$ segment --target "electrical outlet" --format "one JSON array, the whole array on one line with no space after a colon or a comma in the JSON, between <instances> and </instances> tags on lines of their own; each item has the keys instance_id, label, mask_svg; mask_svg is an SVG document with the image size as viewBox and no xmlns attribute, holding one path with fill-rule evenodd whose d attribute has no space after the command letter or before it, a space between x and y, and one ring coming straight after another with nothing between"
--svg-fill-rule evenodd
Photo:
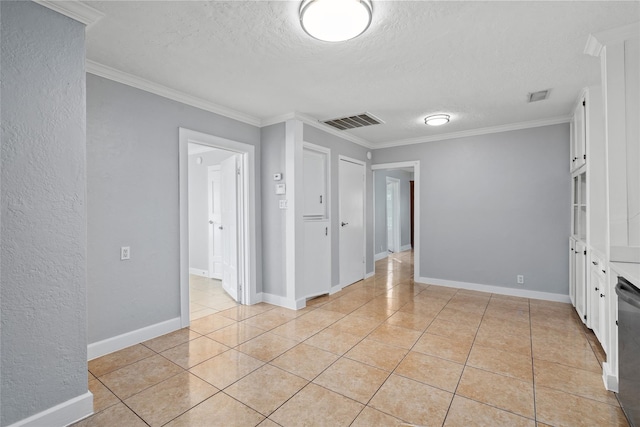
<instances>
[{"instance_id":1,"label":"electrical outlet","mask_svg":"<svg viewBox=\"0 0 640 427\"><path fill-rule=\"evenodd\" d=\"M288 200L286 199L283 199L279 200L279 208L282 209L287 209L288 207Z\"/></svg>"},{"instance_id":2,"label":"electrical outlet","mask_svg":"<svg viewBox=\"0 0 640 427\"><path fill-rule=\"evenodd\" d=\"M522 275L517 275L517 284L524 284L524 276Z\"/></svg>"},{"instance_id":3,"label":"electrical outlet","mask_svg":"<svg viewBox=\"0 0 640 427\"><path fill-rule=\"evenodd\" d=\"M122 247L121 248L121 260L129 260L130 258L130 247L128 246L124 246Z\"/></svg>"}]
</instances>

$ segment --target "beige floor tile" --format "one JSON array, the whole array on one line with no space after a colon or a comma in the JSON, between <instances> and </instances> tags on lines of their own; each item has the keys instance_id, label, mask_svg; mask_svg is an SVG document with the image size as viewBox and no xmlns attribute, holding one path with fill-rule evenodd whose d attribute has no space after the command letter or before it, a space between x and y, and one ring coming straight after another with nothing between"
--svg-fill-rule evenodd
<instances>
[{"instance_id":1,"label":"beige floor tile","mask_svg":"<svg viewBox=\"0 0 640 427\"><path fill-rule=\"evenodd\" d=\"M242 322L238 322L213 332L206 336L229 347L235 347L240 344L258 336L264 333L264 330L250 326Z\"/></svg>"},{"instance_id":2,"label":"beige floor tile","mask_svg":"<svg viewBox=\"0 0 640 427\"><path fill-rule=\"evenodd\" d=\"M325 426L330 427L349 426L363 408L363 405L317 385L311 383L294 396L270 416L272 420L284 427L295 426Z\"/></svg>"},{"instance_id":3,"label":"beige floor tile","mask_svg":"<svg viewBox=\"0 0 640 427\"><path fill-rule=\"evenodd\" d=\"M225 393L233 397L248 406L266 416L269 415L306 385L308 381L271 365L265 365L258 369L237 382L225 389ZM265 390L270 390L266 394Z\"/></svg>"},{"instance_id":4,"label":"beige floor tile","mask_svg":"<svg viewBox=\"0 0 640 427\"><path fill-rule=\"evenodd\" d=\"M72 425L74 427L111 427L116 426L139 427L147 427L147 424L143 421L133 412L122 403L118 403L77 423Z\"/></svg>"},{"instance_id":5,"label":"beige floor tile","mask_svg":"<svg viewBox=\"0 0 640 427\"><path fill-rule=\"evenodd\" d=\"M183 372L181 368L160 355L156 355L145 359L144 359L115 371L109 373L99 378L116 396L123 400L178 373Z\"/></svg>"},{"instance_id":6,"label":"beige floor tile","mask_svg":"<svg viewBox=\"0 0 640 427\"><path fill-rule=\"evenodd\" d=\"M154 355L155 353L148 348L140 344L138 344L92 360L88 362L89 371L97 377L101 376L143 359Z\"/></svg>"},{"instance_id":7,"label":"beige floor tile","mask_svg":"<svg viewBox=\"0 0 640 427\"><path fill-rule=\"evenodd\" d=\"M446 301L438 299L434 300L430 300L416 301L414 298L414 301L408 303L400 308L399 311L408 313L417 314L434 317L438 315L441 310L445 307Z\"/></svg>"},{"instance_id":8,"label":"beige floor tile","mask_svg":"<svg viewBox=\"0 0 640 427\"><path fill-rule=\"evenodd\" d=\"M347 333L331 328L327 328L305 341L306 344L311 345L336 354L341 355L345 353L358 343L362 338L358 336Z\"/></svg>"},{"instance_id":9,"label":"beige floor tile","mask_svg":"<svg viewBox=\"0 0 640 427\"><path fill-rule=\"evenodd\" d=\"M383 309L365 305L357 309L351 313L352 315L370 318L378 322L384 322L396 312L395 310Z\"/></svg>"},{"instance_id":10,"label":"beige floor tile","mask_svg":"<svg viewBox=\"0 0 640 427\"><path fill-rule=\"evenodd\" d=\"M346 358L341 358L317 377L313 382L338 393L365 404L367 403L387 378L389 373L380 369Z\"/></svg>"},{"instance_id":11,"label":"beige floor tile","mask_svg":"<svg viewBox=\"0 0 640 427\"><path fill-rule=\"evenodd\" d=\"M336 322L329 327L329 329L333 329L362 337L366 336L379 326L384 320L379 319L366 316L351 314Z\"/></svg>"},{"instance_id":12,"label":"beige floor tile","mask_svg":"<svg viewBox=\"0 0 640 427\"><path fill-rule=\"evenodd\" d=\"M200 334L205 335L222 328L230 325L234 323L232 319L222 316L219 314L214 314L203 317L191 322L190 329Z\"/></svg>"},{"instance_id":13,"label":"beige floor tile","mask_svg":"<svg viewBox=\"0 0 640 427\"><path fill-rule=\"evenodd\" d=\"M454 323L467 325L471 326L478 327L481 321L482 317L482 313L476 313L458 310L450 308L449 309L448 305L438 313L436 319L447 321Z\"/></svg>"},{"instance_id":14,"label":"beige floor tile","mask_svg":"<svg viewBox=\"0 0 640 427\"><path fill-rule=\"evenodd\" d=\"M464 364L466 361L471 348L471 342L467 339L462 340L425 333L416 343L412 350L460 363Z\"/></svg>"},{"instance_id":15,"label":"beige floor tile","mask_svg":"<svg viewBox=\"0 0 640 427\"><path fill-rule=\"evenodd\" d=\"M392 427L399 426L402 422L401 420L367 406L362 411L351 425L350 427L371 427L378 426L383 427L387 426Z\"/></svg>"},{"instance_id":16,"label":"beige floor tile","mask_svg":"<svg viewBox=\"0 0 640 427\"><path fill-rule=\"evenodd\" d=\"M135 395L126 400L125 404L130 408L152 427L164 425L164 424L218 392L216 388L188 372L182 372Z\"/></svg>"},{"instance_id":17,"label":"beige floor tile","mask_svg":"<svg viewBox=\"0 0 640 427\"><path fill-rule=\"evenodd\" d=\"M456 395L453 400L444 424L445 427L466 427L470 426L485 427L535 427L534 420L526 418Z\"/></svg>"},{"instance_id":18,"label":"beige floor tile","mask_svg":"<svg viewBox=\"0 0 640 427\"><path fill-rule=\"evenodd\" d=\"M602 374L575 368L537 359L534 360L535 374L535 384L539 386L557 390L606 403L612 405L619 405L614 393L608 391L603 387Z\"/></svg>"},{"instance_id":19,"label":"beige floor tile","mask_svg":"<svg viewBox=\"0 0 640 427\"><path fill-rule=\"evenodd\" d=\"M463 374L455 394L465 397L505 410L533 419L534 417L534 401L533 386L532 382L527 382L467 366L464 370Z\"/></svg>"},{"instance_id":20,"label":"beige floor tile","mask_svg":"<svg viewBox=\"0 0 640 427\"><path fill-rule=\"evenodd\" d=\"M95 413L99 412L121 401L107 388L97 379L93 379L89 380L88 384L89 390L93 395L93 409Z\"/></svg>"},{"instance_id":21,"label":"beige floor tile","mask_svg":"<svg viewBox=\"0 0 640 427\"><path fill-rule=\"evenodd\" d=\"M484 318L497 318L514 322L518 322L529 323L530 317L529 310L524 308L512 308L498 307L490 304L487 308L484 314Z\"/></svg>"},{"instance_id":22,"label":"beige floor tile","mask_svg":"<svg viewBox=\"0 0 640 427\"><path fill-rule=\"evenodd\" d=\"M345 354L345 357L391 372L398 364L409 350L398 347L389 345L369 338L366 338L359 343Z\"/></svg>"},{"instance_id":23,"label":"beige floor tile","mask_svg":"<svg viewBox=\"0 0 640 427\"><path fill-rule=\"evenodd\" d=\"M179 345L163 352L162 355L184 369L188 369L229 349L230 348L204 336Z\"/></svg>"},{"instance_id":24,"label":"beige floor tile","mask_svg":"<svg viewBox=\"0 0 640 427\"><path fill-rule=\"evenodd\" d=\"M486 309L488 301L477 302L464 299L457 299L454 296L448 303L446 307L447 309L451 309L468 313L472 313L482 315Z\"/></svg>"},{"instance_id":25,"label":"beige floor tile","mask_svg":"<svg viewBox=\"0 0 640 427\"><path fill-rule=\"evenodd\" d=\"M214 314L218 314L219 310L212 308L207 307L207 308L201 310L195 311L190 313L190 319L192 322Z\"/></svg>"},{"instance_id":26,"label":"beige floor tile","mask_svg":"<svg viewBox=\"0 0 640 427\"><path fill-rule=\"evenodd\" d=\"M454 338L462 341L466 340L470 344L474 339L478 329L474 324L457 323L437 318L432 321L426 331L430 334L442 336L450 338Z\"/></svg>"},{"instance_id":27,"label":"beige floor tile","mask_svg":"<svg viewBox=\"0 0 640 427\"><path fill-rule=\"evenodd\" d=\"M474 343L482 346L504 351L522 354L531 357L532 352L531 349L532 346L530 337L525 335L510 335L495 331L488 330L479 330Z\"/></svg>"},{"instance_id":28,"label":"beige floor tile","mask_svg":"<svg viewBox=\"0 0 640 427\"><path fill-rule=\"evenodd\" d=\"M480 326L480 330L486 330L503 333L509 335L520 335L531 336L531 329L529 324L525 322L514 322L500 318L490 317L484 317Z\"/></svg>"},{"instance_id":29,"label":"beige floor tile","mask_svg":"<svg viewBox=\"0 0 640 427\"><path fill-rule=\"evenodd\" d=\"M335 354L307 344L301 343L286 352L270 362L270 364L278 367L305 379L311 381L329 366L337 360L339 356Z\"/></svg>"},{"instance_id":30,"label":"beige floor tile","mask_svg":"<svg viewBox=\"0 0 640 427\"><path fill-rule=\"evenodd\" d=\"M264 420L256 427L280 427L279 424L276 423L268 418Z\"/></svg>"},{"instance_id":31,"label":"beige floor tile","mask_svg":"<svg viewBox=\"0 0 640 427\"><path fill-rule=\"evenodd\" d=\"M264 420L264 417L257 412L227 395L221 392L217 394L170 422L166 427L191 427L195 426L218 427L242 427L255 426Z\"/></svg>"},{"instance_id":32,"label":"beige floor tile","mask_svg":"<svg viewBox=\"0 0 640 427\"><path fill-rule=\"evenodd\" d=\"M243 321L248 325L262 329L266 331L270 330L288 322L293 319L298 317L290 313L281 311L282 310L273 309L249 318Z\"/></svg>"},{"instance_id":33,"label":"beige floor tile","mask_svg":"<svg viewBox=\"0 0 640 427\"><path fill-rule=\"evenodd\" d=\"M221 315L232 319L237 321L241 321L265 312L273 309L276 307L265 303L260 303L253 305L241 305L224 310L219 313Z\"/></svg>"},{"instance_id":34,"label":"beige floor tile","mask_svg":"<svg viewBox=\"0 0 640 427\"><path fill-rule=\"evenodd\" d=\"M320 326L327 327L341 319L345 317L344 314L333 311L318 309L320 310L315 310L303 315L298 318L301 321L312 323Z\"/></svg>"},{"instance_id":35,"label":"beige floor tile","mask_svg":"<svg viewBox=\"0 0 640 427\"><path fill-rule=\"evenodd\" d=\"M190 369L190 372L218 388L223 389L265 364L259 360L232 349L226 352L212 358Z\"/></svg>"},{"instance_id":36,"label":"beige floor tile","mask_svg":"<svg viewBox=\"0 0 640 427\"><path fill-rule=\"evenodd\" d=\"M416 352L410 352L399 365L393 373L399 375L454 393L463 371L464 365L453 362L436 357Z\"/></svg>"},{"instance_id":37,"label":"beige floor tile","mask_svg":"<svg viewBox=\"0 0 640 427\"><path fill-rule=\"evenodd\" d=\"M92 379L96 379L96 378L91 372L87 371L88 381L91 381Z\"/></svg>"},{"instance_id":38,"label":"beige floor tile","mask_svg":"<svg viewBox=\"0 0 640 427\"><path fill-rule=\"evenodd\" d=\"M545 360L560 364L594 372L601 373L602 369L589 343L585 340L579 344L574 344L559 342L552 346L542 343L533 338L533 358Z\"/></svg>"},{"instance_id":39,"label":"beige floor tile","mask_svg":"<svg viewBox=\"0 0 640 427\"><path fill-rule=\"evenodd\" d=\"M536 404L537 420L544 423L555 426L579 426L583 427L602 426L614 426L627 427L628 424L619 406L608 405L603 403L543 387L536 386Z\"/></svg>"},{"instance_id":40,"label":"beige floor tile","mask_svg":"<svg viewBox=\"0 0 640 427\"><path fill-rule=\"evenodd\" d=\"M387 319L385 323L395 326L411 329L422 332L426 329L436 316L433 316L408 313L404 312L397 312Z\"/></svg>"},{"instance_id":41,"label":"beige floor tile","mask_svg":"<svg viewBox=\"0 0 640 427\"><path fill-rule=\"evenodd\" d=\"M399 347L407 349L410 349L421 336L421 332L405 328L387 324L383 324L377 328L370 334L368 338Z\"/></svg>"},{"instance_id":42,"label":"beige floor tile","mask_svg":"<svg viewBox=\"0 0 640 427\"><path fill-rule=\"evenodd\" d=\"M525 381L533 381L533 372L532 359L528 356L523 354L512 352L508 352L475 344L472 348L467 365Z\"/></svg>"},{"instance_id":43,"label":"beige floor tile","mask_svg":"<svg viewBox=\"0 0 640 427\"><path fill-rule=\"evenodd\" d=\"M350 313L365 304L366 300L359 298L353 299L349 299L345 296L336 299L322 306L322 310L334 311L339 313L346 314Z\"/></svg>"},{"instance_id":44,"label":"beige floor tile","mask_svg":"<svg viewBox=\"0 0 640 427\"><path fill-rule=\"evenodd\" d=\"M236 349L257 359L267 362L277 357L298 344L298 342L293 340L276 335L271 332L268 332L239 345Z\"/></svg>"},{"instance_id":45,"label":"beige floor tile","mask_svg":"<svg viewBox=\"0 0 640 427\"><path fill-rule=\"evenodd\" d=\"M422 426L441 426L444 420L453 395L444 391L410 379L392 374L370 401L369 406L410 423Z\"/></svg>"},{"instance_id":46,"label":"beige floor tile","mask_svg":"<svg viewBox=\"0 0 640 427\"><path fill-rule=\"evenodd\" d=\"M303 320L304 316L290 321L271 330L271 333L293 340L301 342L324 329L325 326Z\"/></svg>"},{"instance_id":47,"label":"beige floor tile","mask_svg":"<svg viewBox=\"0 0 640 427\"><path fill-rule=\"evenodd\" d=\"M154 351L159 353L176 346L202 336L200 334L188 328L184 328L165 335L143 342L144 345Z\"/></svg>"}]
</instances>

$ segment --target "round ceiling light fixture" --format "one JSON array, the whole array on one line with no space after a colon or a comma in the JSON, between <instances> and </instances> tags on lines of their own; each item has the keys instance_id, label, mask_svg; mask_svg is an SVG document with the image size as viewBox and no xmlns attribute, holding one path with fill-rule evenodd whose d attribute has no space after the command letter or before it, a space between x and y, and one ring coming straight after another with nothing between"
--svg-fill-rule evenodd
<instances>
[{"instance_id":1,"label":"round ceiling light fixture","mask_svg":"<svg viewBox=\"0 0 640 427\"><path fill-rule=\"evenodd\" d=\"M443 125L449 122L450 118L450 116L446 114L438 114L436 115L432 115L425 118L425 124L432 126L438 126Z\"/></svg>"},{"instance_id":2,"label":"round ceiling light fixture","mask_svg":"<svg viewBox=\"0 0 640 427\"><path fill-rule=\"evenodd\" d=\"M301 5L300 12L300 20L302 28L312 37L323 41L338 42L352 39L363 33L370 25L372 18L372 5L371 0L304 0Z\"/></svg>"}]
</instances>

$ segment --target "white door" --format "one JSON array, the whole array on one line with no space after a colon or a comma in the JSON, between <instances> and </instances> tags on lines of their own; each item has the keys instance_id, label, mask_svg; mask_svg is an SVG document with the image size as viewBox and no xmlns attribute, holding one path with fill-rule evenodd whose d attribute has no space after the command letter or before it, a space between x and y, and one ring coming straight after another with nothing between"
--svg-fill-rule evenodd
<instances>
[{"instance_id":1,"label":"white door","mask_svg":"<svg viewBox=\"0 0 640 427\"><path fill-rule=\"evenodd\" d=\"M221 201L220 166L209 166L208 171L208 210L209 232L208 247L209 245L209 278L222 279L222 233L221 210Z\"/></svg>"},{"instance_id":2,"label":"white door","mask_svg":"<svg viewBox=\"0 0 640 427\"><path fill-rule=\"evenodd\" d=\"M586 320L585 316L587 312L587 293L587 284L586 246L583 242L577 241L575 247L575 255L574 268L576 292L576 311L584 324Z\"/></svg>"},{"instance_id":3,"label":"white door","mask_svg":"<svg viewBox=\"0 0 640 427\"><path fill-rule=\"evenodd\" d=\"M389 252L396 253L400 251L400 240L399 209L399 188L400 180L390 177L386 177L387 185L387 248Z\"/></svg>"},{"instance_id":4,"label":"white door","mask_svg":"<svg viewBox=\"0 0 640 427\"><path fill-rule=\"evenodd\" d=\"M339 253L340 285L346 286L364 278L365 266L364 235L364 186L365 170L364 165L341 159L339 163Z\"/></svg>"},{"instance_id":5,"label":"white door","mask_svg":"<svg viewBox=\"0 0 640 427\"><path fill-rule=\"evenodd\" d=\"M220 187L221 185L221 228L222 234L221 238L222 242L222 284L224 289L234 300L238 301L238 243L237 245L238 237L238 175L237 154L221 162Z\"/></svg>"}]
</instances>

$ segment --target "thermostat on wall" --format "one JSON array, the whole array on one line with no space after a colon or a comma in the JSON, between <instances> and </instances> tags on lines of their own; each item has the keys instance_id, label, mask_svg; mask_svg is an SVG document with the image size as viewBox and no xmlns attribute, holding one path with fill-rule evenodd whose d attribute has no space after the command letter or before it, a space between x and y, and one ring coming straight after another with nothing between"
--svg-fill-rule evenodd
<instances>
[{"instance_id":1,"label":"thermostat on wall","mask_svg":"<svg viewBox=\"0 0 640 427\"><path fill-rule=\"evenodd\" d=\"M275 191L277 195L282 195L286 194L286 188L284 183L280 184L276 184L275 189L276 187L276 191Z\"/></svg>"}]
</instances>

